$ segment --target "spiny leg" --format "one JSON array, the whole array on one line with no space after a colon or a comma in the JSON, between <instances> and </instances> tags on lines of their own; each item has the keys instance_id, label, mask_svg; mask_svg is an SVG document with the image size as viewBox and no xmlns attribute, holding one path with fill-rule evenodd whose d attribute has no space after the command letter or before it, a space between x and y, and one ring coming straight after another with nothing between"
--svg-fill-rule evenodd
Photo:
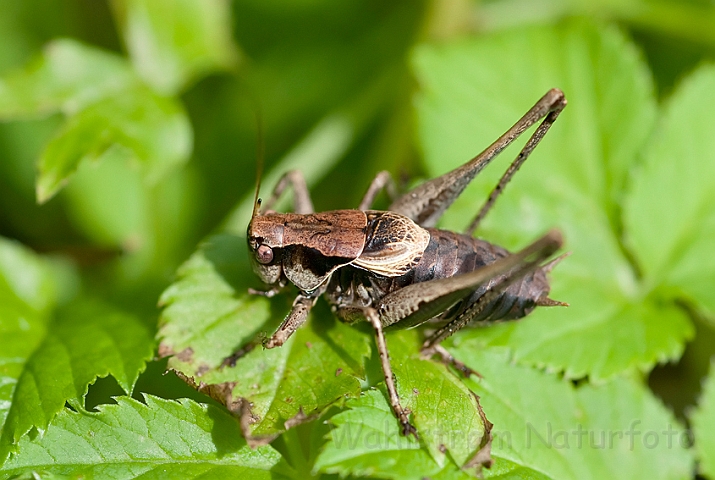
<instances>
[{"instance_id":1,"label":"spiny leg","mask_svg":"<svg viewBox=\"0 0 715 480\"><path fill-rule=\"evenodd\" d=\"M384 335L382 324L376 310L369 307L363 309L364 315L372 325L375 331L376 337L376 342L383 372L387 391L390 404L394 413L400 422L402 428L401 433L405 436L412 434L416 439L419 439L416 428L409 422L409 411L403 408L400 402L395 383L394 375L391 368L387 346Z\"/></svg>"},{"instance_id":2,"label":"spiny leg","mask_svg":"<svg viewBox=\"0 0 715 480\"><path fill-rule=\"evenodd\" d=\"M360 210L368 210L372 205L377 195L384 189L386 190L391 201L397 198L397 192L395 184L389 172L385 171L381 171L375 176L363 198L358 208Z\"/></svg>"},{"instance_id":3,"label":"spiny leg","mask_svg":"<svg viewBox=\"0 0 715 480\"><path fill-rule=\"evenodd\" d=\"M462 192L475 176L501 152L527 129L552 112L561 111L566 105L564 93L557 89L551 89L518 121L506 132L481 153L465 164L441 176L422 184L399 198L392 203L388 210L405 215L424 227L433 227L444 212ZM549 124L553 123L554 115Z\"/></svg>"},{"instance_id":4,"label":"spiny leg","mask_svg":"<svg viewBox=\"0 0 715 480\"><path fill-rule=\"evenodd\" d=\"M308 315L315 301L316 300L302 295L297 295L290 312L281 325L273 335L263 343L263 346L268 349L281 346L289 339L292 334L306 322Z\"/></svg>"},{"instance_id":5,"label":"spiny leg","mask_svg":"<svg viewBox=\"0 0 715 480\"><path fill-rule=\"evenodd\" d=\"M566 101L562 94L560 98L556 97L547 116L530 138L519 154L511 164L489 196L485 203L467 228L465 234L473 235L479 224L483 219L494 204L499 195L503 192L504 188L543 138L553 124L560 113L566 107Z\"/></svg>"},{"instance_id":6,"label":"spiny leg","mask_svg":"<svg viewBox=\"0 0 715 480\"><path fill-rule=\"evenodd\" d=\"M307 184L301 172L297 170L292 170L287 172L280 178L268 200L264 202L263 207L265 211L271 210L274 205L288 186L292 186L294 197L294 213L305 214L313 213L314 210Z\"/></svg>"}]
</instances>

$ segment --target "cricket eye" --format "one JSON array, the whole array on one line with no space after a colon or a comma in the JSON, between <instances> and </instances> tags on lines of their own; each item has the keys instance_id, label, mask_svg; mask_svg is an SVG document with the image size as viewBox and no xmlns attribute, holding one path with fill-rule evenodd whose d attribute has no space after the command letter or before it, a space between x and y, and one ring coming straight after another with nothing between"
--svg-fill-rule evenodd
<instances>
[{"instance_id":1,"label":"cricket eye","mask_svg":"<svg viewBox=\"0 0 715 480\"><path fill-rule=\"evenodd\" d=\"M272 262L274 256L273 251L269 246L265 245L261 245L257 248L256 253L258 262L262 264L268 264Z\"/></svg>"}]
</instances>

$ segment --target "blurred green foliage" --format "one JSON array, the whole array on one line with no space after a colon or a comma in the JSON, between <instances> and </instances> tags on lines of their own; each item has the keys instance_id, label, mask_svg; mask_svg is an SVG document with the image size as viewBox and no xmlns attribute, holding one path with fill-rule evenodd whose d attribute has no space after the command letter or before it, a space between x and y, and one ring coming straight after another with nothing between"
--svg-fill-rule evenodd
<instances>
[{"instance_id":1,"label":"blurred green foliage","mask_svg":"<svg viewBox=\"0 0 715 480\"><path fill-rule=\"evenodd\" d=\"M258 151L265 150L264 193L287 168L305 172L317 210L355 207L376 171L389 170L403 187L461 164L504 131L550 87L564 88L570 105L491 214L480 234L512 249L524 245L549 226L563 229L574 255L553 273L555 294L573 308L541 312L521 322L465 332L449 346L486 378L462 383L449 370L416 357L419 338L411 331L389 336L399 387L421 430L436 432L467 423L482 434L484 425L469 390L479 394L487 417L495 424L494 467L483 475L507 478L687 478L697 473L715 479L712 375L698 399L715 347L715 265L712 259L715 192L715 69L715 5L706 0L479 0L296 2L173 0L5 0L0 9L0 476L159 478L163 471L191 478L300 478L341 475L411 478L469 477L476 469L460 469L480 445L426 435L421 443L401 441L380 389L379 366L367 330L341 325L321 306L296 343L268 352L257 351L226 373L214 370L222 357L260 331L272 328L288 310L290 294L270 301L246 296L247 285L257 286L246 265L242 239L251 209ZM251 399L264 418L246 430L223 407L164 370L167 360L155 360L161 341L163 354L192 348L195 358L169 358L169 366L208 384L239 383L233 394ZM591 433L625 431L636 419L642 432L675 428L677 445L648 447L641 433L640 448L600 449L556 436L583 426ZM444 226L461 229L510 159L504 158L480 177L445 219ZM253 451L241 437L246 432L278 439ZM322 417L289 430L284 422L303 413ZM551 445L525 443L524 431L545 437L547 424Z\"/></svg>"}]
</instances>

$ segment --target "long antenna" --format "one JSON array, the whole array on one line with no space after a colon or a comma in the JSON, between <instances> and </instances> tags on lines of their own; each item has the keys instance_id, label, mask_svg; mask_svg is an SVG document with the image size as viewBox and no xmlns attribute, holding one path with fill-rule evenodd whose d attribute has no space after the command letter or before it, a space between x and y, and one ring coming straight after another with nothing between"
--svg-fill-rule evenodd
<instances>
[{"instance_id":1,"label":"long antenna","mask_svg":"<svg viewBox=\"0 0 715 480\"><path fill-rule=\"evenodd\" d=\"M260 186L265 160L265 145L262 119L260 107L258 101L254 99L254 111L255 115L257 140L256 153L257 158L256 181L254 200L254 205L251 219L258 215L259 215L261 200L259 197Z\"/></svg>"}]
</instances>

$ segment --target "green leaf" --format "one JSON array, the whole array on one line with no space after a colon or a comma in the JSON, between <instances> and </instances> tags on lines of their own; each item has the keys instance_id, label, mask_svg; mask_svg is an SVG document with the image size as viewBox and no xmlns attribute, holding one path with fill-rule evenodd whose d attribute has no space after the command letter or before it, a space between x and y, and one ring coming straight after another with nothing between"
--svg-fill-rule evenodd
<instances>
[{"instance_id":1,"label":"green leaf","mask_svg":"<svg viewBox=\"0 0 715 480\"><path fill-rule=\"evenodd\" d=\"M237 421L226 413L214 407L199 404L187 399L177 402L146 395L146 405L129 397L117 397L117 405L102 405L97 413L62 409L42 437L22 439L20 446L20 452L4 465L0 472L4 476L35 472L43 477L49 475L89 476L93 478L235 478L266 479L273 478L270 471L278 465L281 457L271 446L265 446L252 450L242 438Z\"/></svg>"},{"instance_id":2,"label":"green leaf","mask_svg":"<svg viewBox=\"0 0 715 480\"><path fill-rule=\"evenodd\" d=\"M230 6L226 0L191 0L171 1L123 0L114 4L122 27L122 32L134 66L145 81L164 94L175 94L188 83L205 74L218 69L226 69L236 63L237 55L232 39Z\"/></svg>"},{"instance_id":3,"label":"green leaf","mask_svg":"<svg viewBox=\"0 0 715 480\"><path fill-rule=\"evenodd\" d=\"M174 99L159 96L144 88L137 88L95 103L71 117L48 144L39 161L40 174L37 184L37 196L42 203L57 192L82 162L100 161L104 155L117 156L136 163L148 183L155 184L171 170L187 161L192 149L192 131L188 118L181 105Z\"/></svg>"},{"instance_id":4,"label":"green leaf","mask_svg":"<svg viewBox=\"0 0 715 480\"><path fill-rule=\"evenodd\" d=\"M61 112L69 115L77 112L98 100L117 93L138 84L138 80L126 61L119 56L94 47L90 47L71 39L64 39L51 42L45 48L43 54L31 62L23 69L10 74L0 80L0 118L7 120L30 118Z\"/></svg>"},{"instance_id":5,"label":"green leaf","mask_svg":"<svg viewBox=\"0 0 715 480\"><path fill-rule=\"evenodd\" d=\"M690 417L695 441L695 449L697 453L699 462L699 472L703 475L709 478L715 478L715 382L713 374L715 371L715 362L711 361L710 368L710 373L704 383L701 397L697 408Z\"/></svg>"},{"instance_id":6,"label":"green leaf","mask_svg":"<svg viewBox=\"0 0 715 480\"><path fill-rule=\"evenodd\" d=\"M459 339L449 351L484 376L482 380L468 380L467 384L478 394L485 411L494 424L492 450L495 456L559 479L618 478L690 478L693 463L689 433L639 381L619 377L604 385L594 386L586 384L576 387L569 381L528 368L512 365L506 352L482 351L472 342Z\"/></svg>"},{"instance_id":7,"label":"green leaf","mask_svg":"<svg viewBox=\"0 0 715 480\"><path fill-rule=\"evenodd\" d=\"M685 340L692 335L692 325L678 309L653 303L648 284L639 283L621 244L621 215L619 206L628 174L650 133L655 118L655 105L648 71L632 45L618 31L578 21L551 27L532 28L439 46L424 46L418 50L413 63L422 88L417 100L421 141L430 175L438 175L462 163L492 142L530 108L551 87L562 87L570 103L486 219L478 234L509 248L521 248L548 229L558 227L565 233L566 249L574 253L553 271L552 297L572 304L570 308L539 309L524 320L479 333L487 344L509 345L518 361L564 371L570 376L604 379L632 367L647 369L656 362L679 356ZM481 175L445 215L444 227L463 230L517 151L511 148Z\"/></svg>"},{"instance_id":8,"label":"green leaf","mask_svg":"<svg viewBox=\"0 0 715 480\"><path fill-rule=\"evenodd\" d=\"M110 147L94 162L79 170L73 177L64 194L70 219L75 227L94 243L111 248L121 248L126 252L134 253L149 244L151 227L150 214L152 205L149 198L149 191L136 168L127 168L133 157L131 150L115 145Z\"/></svg>"},{"instance_id":9,"label":"green leaf","mask_svg":"<svg viewBox=\"0 0 715 480\"><path fill-rule=\"evenodd\" d=\"M562 286L566 281L573 282L573 277L552 282L555 292L567 292L565 297L560 293L558 298L567 298L572 306L582 305L581 309L569 307L563 310L568 313L588 307L595 311L581 314L574 313L568 326L565 313L537 310L526 319L515 322L508 322L483 328L466 329L458 334L466 340L474 341L482 348L507 346L514 349L515 356L520 362L546 366L551 370L563 370L568 378L579 378L589 374L597 383L629 367L637 367L644 371L649 370L656 361L663 362L681 355L684 341L692 336L693 329L686 315L677 307L671 304L648 300L640 304L621 300L604 301L598 306L592 292L578 291L579 285ZM558 277L563 273L559 270L552 277Z\"/></svg>"},{"instance_id":10,"label":"green leaf","mask_svg":"<svg viewBox=\"0 0 715 480\"><path fill-rule=\"evenodd\" d=\"M3 434L9 428L7 419L13 405L13 395L28 358L39 344L46 333L48 318L56 300L56 287L47 265L38 256L16 243L0 237L0 424Z\"/></svg>"},{"instance_id":11,"label":"green leaf","mask_svg":"<svg viewBox=\"0 0 715 480\"><path fill-rule=\"evenodd\" d=\"M370 336L351 327L338 322L325 309L322 315L314 314L308 320L309 324L298 331L291 340L281 347L269 352L259 348L249 354L233 368L202 377L202 381L209 383L238 382L230 394L235 398L243 398L251 403L251 415L255 422L251 428L251 434L269 436L289 428L286 424L289 420L308 420L341 398L358 396L361 386L361 379L365 378L364 361L369 354Z\"/></svg>"},{"instance_id":12,"label":"green leaf","mask_svg":"<svg viewBox=\"0 0 715 480\"><path fill-rule=\"evenodd\" d=\"M647 34L671 40L678 39L674 44L681 56L687 49L678 43L686 39L688 43L706 45L715 45L715 32L711 27L715 21L715 11L710 4L695 2L682 2L675 0L652 0L646 3L639 0L581 2L580 0L555 0L537 4L533 4L535 8L524 8L524 4L517 0L501 0L503 1L485 3L479 7L480 31L488 30L512 28L529 24L552 22L564 17L591 16L602 20L607 18ZM668 60L668 65L671 69L678 64L675 60ZM668 56L668 53L662 52L660 61Z\"/></svg>"},{"instance_id":13,"label":"green leaf","mask_svg":"<svg viewBox=\"0 0 715 480\"><path fill-rule=\"evenodd\" d=\"M95 301L78 301L60 309L51 323L24 346L24 357L17 359L16 379L0 440L0 459L5 459L10 451L14 450L19 439L33 428L44 431L52 419L68 401L76 408L80 409L89 384L99 377L112 375L126 392L130 392L139 374L153 354L153 341L143 321L136 317Z\"/></svg>"},{"instance_id":14,"label":"green leaf","mask_svg":"<svg viewBox=\"0 0 715 480\"><path fill-rule=\"evenodd\" d=\"M431 174L442 173L463 163L491 143L520 117L550 88L562 88L570 104L526 165L508 189L509 204L524 202L524 189L544 192L535 201L544 202L550 199L553 206L562 205L565 197L579 203L573 208L580 208L613 209L620 196L629 171L652 128L656 111L650 74L634 47L616 30L579 21L466 40L442 46L424 46L417 50L413 63L422 88L417 99L420 140L425 152L425 162ZM478 199L493 188L495 181L478 178ZM492 167L482 175L498 179L505 168ZM514 155L502 154L501 163L505 167ZM511 231L523 229L512 225Z\"/></svg>"},{"instance_id":15,"label":"green leaf","mask_svg":"<svg viewBox=\"0 0 715 480\"><path fill-rule=\"evenodd\" d=\"M137 168L131 151L116 144L108 148L97 161L84 165L73 175L71 183L63 193L62 200L73 227L92 243L112 251L121 251L125 254L111 262L119 275L113 278L112 282L127 282L130 289L140 279L154 274L162 280L157 290L145 297L148 302L155 301L161 289L166 287L167 271L174 271L177 265L186 258L195 241L195 231L197 227L197 183L191 169L180 168L167 173L159 183L148 185L143 171Z\"/></svg>"},{"instance_id":16,"label":"green leaf","mask_svg":"<svg viewBox=\"0 0 715 480\"><path fill-rule=\"evenodd\" d=\"M326 473L337 473L344 477L348 475L398 479L421 478L442 478L442 475L454 478L472 478L460 469L450 459L442 467L413 437L403 437L383 392L374 389L364 393L359 399L348 401L349 409L332 417L330 421L336 428L328 434L329 441L318 457L314 466L315 470Z\"/></svg>"},{"instance_id":17,"label":"green leaf","mask_svg":"<svg viewBox=\"0 0 715 480\"><path fill-rule=\"evenodd\" d=\"M285 422L292 419L298 420L321 412L328 406L344 396L358 396L364 375L364 359L369 355L371 335L336 321L321 303L315 308L308 321L284 346L272 350L254 349L232 368L219 368L223 360L255 337L261 329L272 331L289 311L291 298L288 292L269 302L266 298L248 295L246 278L250 276L244 239L227 235L213 236L180 268L178 280L163 293L160 303L166 306L161 316L159 333L161 354L177 354L169 360L169 367L179 371L231 409L240 410L244 399L250 403L251 424L250 435L272 436L286 429Z\"/></svg>"},{"instance_id":18,"label":"green leaf","mask_svg":"<svg viewBox=\"0 0 715 480\"><path fill-rule=\"evenodd\" d=\"M396 378L401 404L412 412L412 418L420 436L420 442L400 435L400 427L391 410L385 392L372 390L357 400L345 402L350 409L331 418L330 422L339 427L330 433L328 442L318 458L315 468L327 472L344 474L389 476L399 478L431 476L444 469L467 464L486 443L484 419L477 400L458 378L443 365L419 358L419 334L415 331L402 331L386 335L392 368Z\"/></svg>"},{"instance_id":19,"label":"green leaf","mask_svg":"<svg viewBox=\"0 0 715 480\"><path fill-rule=\"evenodd\" d=\"M36 187L38 201L42 203L49 199L65 184L81 163L101 160L104 155L119 156L137 165L148 183L155 184L171 170L187 161L192 151L193 137L191 126L182 106L176 99L159 96L144 86L125 60L116 55L69 40L61 40L49 45L43 55L25 68L0 80L0 118L15 119L48 114L60 111L68 115L68 120L47 145L38 162L39 175Z\"/></svg>"},{"instance_id":20,"label":"green leaf","mask_svg":"<svg viewBox=\"0 0 715 480\"><path fill-rule=\"evenodd\" d=\"M421 334L414 330L387 335L388 348L391 356L391 365L398 382L398 391L403 406L413 411L415 425L427 449L441 467L446 463L445 452L460 466L466 464L486 442L484 421L478 401L464 385L462 381L443 365L430 361L420 359Z\"/></svg>"},{"instance_id":21,"label":"green leaf","mask_svg":"<svg viewBox=\"0 0 715 480\"><path fill-rule=\"evenodd\" d=\"M270 332L285 315L289 306L290 294L280 295L271 303L263 297L248 296L245 281L248 269L244 239L224 235L213 237L181 267L178 280L162 296L161 302L164 306L159 334L162 354L174 354L168 365L190 378L193 383L238 413L246 415L242 407L250 401L250 436L267 438L287 429L286 422L307 420L341 398L358 396L365 376L364 363L370 352L371 338L370 332L338 322L320 301L306 324L282 347L270 350L254 349L232 368L217 368L228 355L254 338L261 327ZM440 365L419 359L419 341L414 331L388 335L388 346L403 405L414 412L415 424L423 438L423 444L440 471L447 463L445 452L459 465L463 465L481 448L485 429L476 400L457 378ZM454 432L457 428L468 431L470 435L452 436L447 446L441 432ZM398 429L399 423L391 416L391 428Z\"/></svg>"},{"instance_id":22,"label":"green leaf","mask_svg":"<svg viewBox=\"0 0 715 480\"><path fill-rule=\"evenodd\" d=\"M41 316L53 307L57 299L58 292L49 263L30 250L19 243L0 236L0 294L3 300L0 305L8 310L8 314L14 308L18 309L18 313L24 313L30 310ZM7 338L0 335L0 339Z\"/></svg>"},{"instance_id":23,"label":"green leaf","mask_svg":"<svg viewBox=\"0 0 715 480\"><path fill-rule=\"evenodd\" d=\"M715 298L712 293L715 288L715 260L712 255L712 240L715 236L715 141L711 127L712 107L715 103L715 66L705 66L690 75L667 102L661 120L644 154L645 160L640 169L634 172L633 185L626 200L625 215L628 239L634 253L639 259L648 282L654 287L661 286L674 288L715 314Z\"/></svg>"},{"instance_id":24,"label":"green leaf","mask_svg":"<svg viewBox=\"0 0 715 480\"><path fill-rule=\"evenodd\" d=\"M511 479L520 480L546 480L550 478L542 473L532 469L493 455L494 462L490 469L484 471L484 478L491 479L498 479L507 480Z\"/></svg>"}]
</instances>

